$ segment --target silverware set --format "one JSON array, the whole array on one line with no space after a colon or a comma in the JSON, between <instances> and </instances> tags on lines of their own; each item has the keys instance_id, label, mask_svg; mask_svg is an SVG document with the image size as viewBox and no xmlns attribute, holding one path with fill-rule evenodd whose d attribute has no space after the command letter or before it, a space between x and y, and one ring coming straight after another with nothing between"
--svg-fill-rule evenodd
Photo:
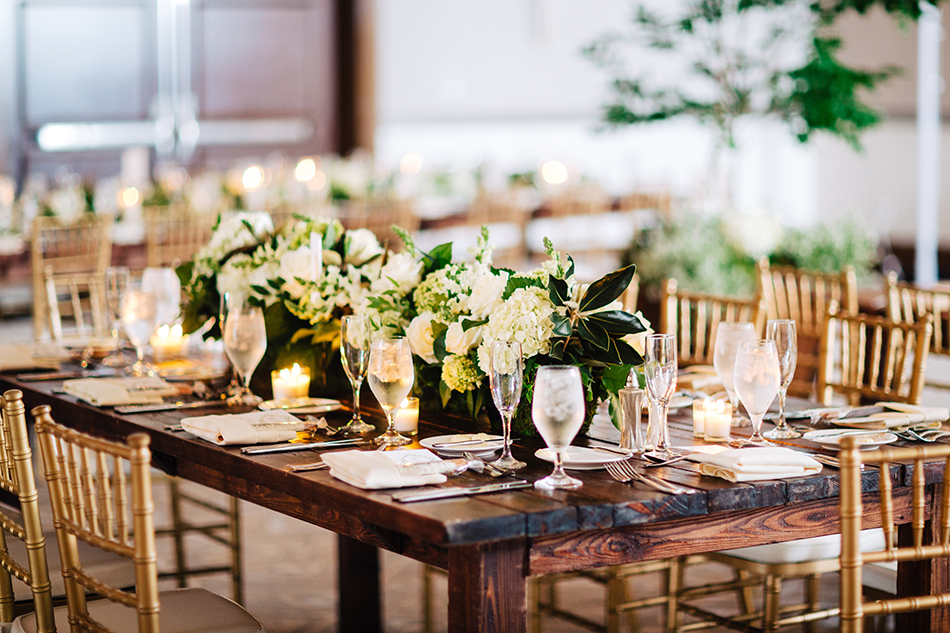
<instances>
[{"instance_id":1,"label":"silverware set","mask_svg":"<svg viewBox=\"0 0 950 633\"><path fill-rule=\"evenodd\" d=\"M685 488L677 485L655 476L645 474L638 472L630 460L624 460L615 462L607 462L606 468L609 474L616 480L621 483L630 483L634 481L644 484L656 490L665 494L686 494L690 491Z\"/></svg>"}]
</instances>

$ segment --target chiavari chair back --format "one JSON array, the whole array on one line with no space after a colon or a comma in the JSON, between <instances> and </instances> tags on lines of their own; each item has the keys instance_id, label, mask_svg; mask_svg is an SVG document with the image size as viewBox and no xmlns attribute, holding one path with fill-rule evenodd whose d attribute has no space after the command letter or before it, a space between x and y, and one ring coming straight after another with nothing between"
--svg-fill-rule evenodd
<instances>
[{"instance_id":1,"label":"chiavari chair back","mask_svg":"<svg viewBox=\"0 0 950 633\"><path fill-rule=\"evenodd\" d=\"M197 214L183 205L174 205L169 207L146 207L144 210L146 226L146 258L148 267L175 267L179 264L190 260L210 239L217 215L211 214Z\"/></svg>"},{"instance_id":2,"label":"chiavari chair back","mask_svg":"<svg viewBox=\"0 0 950 633\"><path fill-rule=\"evenodd\" d=\"M877 401L883 400L913 404L920 404L932 329L932 317L928 314L920 318L917 323L899 323L887 318L856 314L838 313L837 305L831 304L826 314L820 346L820 356L816 386L818 398L823 404L830 404L835 393L844 395L850 404L857 405L863 400Z\"/></svg>"},{"instance_id":3,"label":"chiavari chair back","mask_svg":"<svg viewBox=\"0 0 950 633\"><path fill-rule=\"evenodd\" d=\"M925 610L950 606L950 593L905 596L865 602L862 594L864 565L872 564L947 559L950 555L950 484L950 445L940 444L901 448L885 447L863 452L855 438L845 437L841 442L843 449L840 453L840 508L841 530L840 575L840 630L846 633L862 633L864 617ZM908 543L897 538L891 477L879 477L880 513L885 547L872 551L861 551L860 542L863 516L861 464L878 464L881 473L888 473L890 463L913 461L912 480L911 520ZM926 462L942 462L943 491L933 494L932 502L928 500ZM931 503L934 538L925 542L928 507Z\"/></svg>"},{"instance_id":4,"label":"chiavari chair back","mask_svg":"<svg viewBox=\"0 0 950 633\"><path fill-rule=\"evenodd\" d=\"M47 267L44 273L45 286L42 307L51 337L54 341L61 342L69 338L84 339L91 337L105 337L109 335L110 326L106 308L104 275L97 272L54 274L52 267Z\"/></svg>"},{"instance_id":5,"label":"chiavari chair back","mask_svg":"<svg viewBox=\"0 0 950 633\"><path fill-rule=\"evenodd\" d=\"M586 183L572 187L566 191L550 198L547 202L552 217L584 216L600 214L609 211L611 207L610 199L603 191L600 186L593 183Z\"/></svg>"},{"instance_id":6,"label":"chiavari chair back","mask_svg":"<svg viewBox=\"0 0 950 633\"><path fill-rule=\"evenodd\" d=\"M944 286L926 289L919 288L912 284L898 281L896 273L890 272L886 278L887 314L892 320L915 323L924 315L929 314L933 320L933 332L930 343L930 353L946 356L950 356L950 287ZM950 389L950 383L934 381L929 377L924 380L927 386Z\"/></svg>"},{"instance_id":7,"label":"chiavari chair back","mask_svg":"<svg viewBox=\"0 0 950 633\"><path fill-rule=\"evenodd\" d=\"M393 231L392 226L398 226L411 234L418 230L420 224L420 220L409 201L384 198L377 199L350 200L341 211L339 217L346 229L351 230L363 228L371 230L377 237L381 244L388 244L388 248L395 251L401 250L402 239Z\"/></svg>"},{"instance_id":8,"label":"chiavari chair back","mask_svg":"<svg viewBox=\"0 0 950 633\"><path fill-rule=\"evenodd\" d=\"M530 212L517 203L516 199L511 194L491 194L482 192L472 201L467 210L466 223L475 227L488 226L492 237L491 243L500 246L493 251L493 263L497 266L519 267L525 260L528 252L525 233L525 229L530 218Z\"/></svg>"},{"instance_id":9,"label":"chiavari chair back","mask_svg":"<svg viewBox=\"0 0 950 633\"><path fill-rule=\"evenodd\" d=\"M667 279L663 286L661 300L660 332L676 335L680 366L700 364L713 365L716 333L720 322L752 322L758 333L763 331L765 312L763 303L759 297L750 299L716 296L703 293L696 293L679 290L675 279Z\"/></svg>"},{"instance_id":10,"label":"chiavari chair back","mask_svg":"<svg viewBox=\"0 0 950 633\"><path fill-rule=\"evenodd\" d=\"M33 221L31 237L31 262L33 293L34 336L38 339L44 334L46 319L43 303L45 295L45 271L51 267L53 274L76 273L94 273L103 274L111 262L112 244L111 235L113 220L112 216L100 216L93 214L84 214L78 221L65 225L58 218L38 217Z\"/></svg>"},{"instance_id":11,"label":"chiavari chair back","mask_svg":"<svg viewBox=\"0 0 950 633\"><path fill-rule=\"evenodd\" d=\"M165 631L202 630L212 628L223 631L263 631L261 623L235 603L203 589L182 589L158 592L149 441L146 434L131 434L125 442L113 442L85 434L58 424L52 419L49 406L43 405L33 409L48 484L66 588L67 608L55 610L57 626L67 625L69 629L101 632L137 630L141 633L158 633L160 608L162 604L161 629ZM80 556L79 542L131 559L135 566L135 587L133 591L107 584L86 571ZM107 599L86 602L87 590Z\"/></svg>"}]
</instances>

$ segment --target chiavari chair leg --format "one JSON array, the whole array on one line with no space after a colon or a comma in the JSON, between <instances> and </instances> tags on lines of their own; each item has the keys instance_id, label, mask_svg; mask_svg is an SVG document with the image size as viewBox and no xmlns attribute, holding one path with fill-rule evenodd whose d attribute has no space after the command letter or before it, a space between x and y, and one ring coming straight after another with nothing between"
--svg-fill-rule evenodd
<instances>
[{"instance_id":1,"label":"chiavari chair leg","mask_svg":"<svg viewBox=\"0 0 950 633\"><path fill-rule=\"evenodd\" d=\"M682 557L678 557L670 560L670 566L667 576L667 594L666 627L667 633L676 633L679 629L679 611L677 607L678 596L683 587L684 575L684 570L686 563L686 559Z\"/></svg>"},{"instance_id":2,"label":"chiavari chair leg","mask_svg":"<svg viewBox=\"0 0 950 633\"><path fill-rule=\"evenodd\" d=\"M809 611L817 611L821 608L820 599L820 574L813 574L806 577L805 582L806 601ZM804 624L806 633L816 633L817 630L815 622L811 621Z\"/></svg>"},{"instance_id":3,"label":"chiavari chair leg","mask_svg":"<svg viewBox=\"0 0 950 633\"><path fill-rule=\"evenodd\" d=\"M743 614L750 614L755 611L754 596L754 591L752 586L742 586L737 593L738 606ZM734 580L739 581L744 581L751 577L750 573L744 570L734 570Z\"/></svg>"},{"instance_id":4,"label":"chiavari chair leg","mask_svg":"<svg viewBox=\"0 0 950 633\"><path fill-rule=\"evenodd\" d=\"M766 577L764 603L763 630L767 633L772 633L778 630L776 623L780 616L780 602L782 583L782 577L779 575L770 574Z\"/></svg>"}]
</instances>

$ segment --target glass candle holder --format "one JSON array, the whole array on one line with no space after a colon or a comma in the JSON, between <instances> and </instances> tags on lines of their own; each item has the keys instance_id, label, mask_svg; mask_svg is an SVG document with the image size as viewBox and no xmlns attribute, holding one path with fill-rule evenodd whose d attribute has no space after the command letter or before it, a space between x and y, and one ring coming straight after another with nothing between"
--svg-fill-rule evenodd
<instances>
[{"instance_id":1,"label":"glass candle holder","mask_svg":"<svg viewBox=\"0 0 950 633\"><path fill-rule=\"evenodd\" d=\"M166 324L159 327L150 339L153 357L156 362L163 362L184 358L188 356L189 336L183 334L182 326L177 324L170 326Z\"/></svg>"},{"instance_id":2,"label":"glass candle holder","mask_svg":"<svg viewBox=\"0 0 950 633\"><path fill-rule=\"evenodd\" d=\"M704 398L693 401L692 405L693 437L705 437L705 409L709 404L710 398Z\"/></svg>"},{"instance_id":3,"label":"glass candle holder","mask_svg":"<svg viewBox=\"0 0 950 633\"><path fill-rule=\"evenodd\" d=\"M409 436L413 436L418 434L419 411L419 399L415 397L406 397L396 414L394 420L395 430L401 434Z\"/></svg>"},{"instance_id":4,"label":"glass candle holder","mask_svg":"<svg viewBox=\"0 0 950 633\"><path fill-rule=\"evenodd\" d=\"M721 400L708 400L704 409L704 438L706 441L717 442L728 441L732 420L732 407L731 403Z\"/></svg>"},{"instance_id":5,"label":"glass candle holder","mask_svg":"<svg viewBox=\"0 0 950 633\"><path fill-rule=\"evenodd\" d=\"M292 367L273 371L271 373L273 396L275 400L306 398L309 394L310 381L311 381L310 373L308 368L301 368L296 362Z\"/></svg>"}]
</instances>

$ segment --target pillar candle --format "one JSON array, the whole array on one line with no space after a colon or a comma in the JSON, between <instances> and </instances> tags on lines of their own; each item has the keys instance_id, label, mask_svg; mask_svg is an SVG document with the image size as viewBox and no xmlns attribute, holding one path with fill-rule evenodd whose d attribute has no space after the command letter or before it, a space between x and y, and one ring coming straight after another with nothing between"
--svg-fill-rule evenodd
<instances>
[{"instance_id":1,"label":"pillar candle","mask_svg":"<svg viewBox=\"0 0 950 633\"><path fill-rule=\"evenodd\" d=\"M418 432L419 410L419 399L414 397L408 397L403 402L397 411L394 420L394 427L396 431L404 435L416 435Z\"/></svg>"},{"instance_id":2,"label":"pillar candle","mask_svg":"<svg viewBox=\"0 0 950 633\"><path fill-rule=\"evenodd\" d=\"M183 335L182 325L178 324L171 326L166 324L159 327L150 340L153 352L154 359L158 362L163 362L187 357L189 341L189 335Z\"/></svg>"},{"instance_id":3,"label":"pillar candle","mask_svg":"<svg viewBox=\"0 0 950 633\"><path fill-rule=\"evenodd\" d=\"M729 439L729 432L731 427L732 411L732 407L730 403L723 400L708 401L708 405L704 410L704 439L707 441L723 441Z\"/></svg>"},{"instance_id":4,"label":"pillar candle","mask_svg":"<svg viewBox=\"0 0 950 633\"><path fill-rule=\"evenodd\" d=\"M287 368L271 372L273 396L275 400L303 398L309 396L310 376L309 369L301 368L296 362L291 368Z\"/></svg>"}]
</instances>

